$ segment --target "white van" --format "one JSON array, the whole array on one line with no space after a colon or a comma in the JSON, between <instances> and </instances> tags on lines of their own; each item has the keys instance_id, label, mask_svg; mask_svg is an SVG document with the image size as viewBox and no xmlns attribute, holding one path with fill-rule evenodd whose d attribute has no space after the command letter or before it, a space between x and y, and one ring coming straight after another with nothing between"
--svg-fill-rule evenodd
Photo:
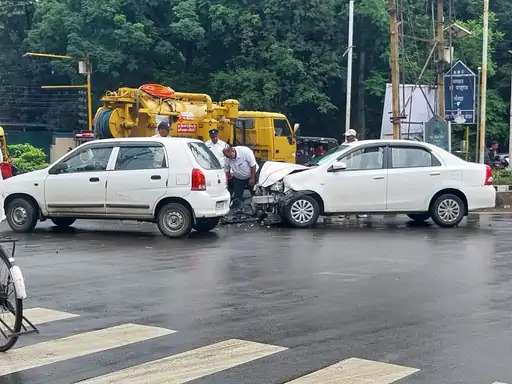
<instances>
[{"instance_id":1,"label":"white van","mask_svg":"<svg viewBox=\"0 0 512 384\"><path fill-rule=\"evenodd\" d=\"M5 214L9 225L14 232L31 232L39 221L50 219L57 227L69 227L77 219L108 219L156 222L161 232L168 237L184 237L193 229L200 231L209 231L216 227L222 217L229 212L230 199L224 171L216 158L203 142L194 139L153 137L149 138L129 138L100 140L88 142L71 151L47 168L13 177L3 181Z\"/></svg>"}]
</instances>

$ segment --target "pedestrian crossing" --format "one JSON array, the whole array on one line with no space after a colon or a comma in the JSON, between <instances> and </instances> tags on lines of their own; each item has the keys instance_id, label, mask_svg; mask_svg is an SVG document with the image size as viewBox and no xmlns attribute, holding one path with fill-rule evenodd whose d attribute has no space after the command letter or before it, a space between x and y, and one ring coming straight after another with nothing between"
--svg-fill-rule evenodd
<instances>
[{"instance_id":1,"label":"pedestrian crossing","mask_svg":"<svg viewBox=\"0 0 512 384\"><path fill-rule=\"evenodd\" d=\"M288 351L286 347L238 339L229 339L122 369L94 377L86 376L79 384L102 384L113 383L132 384L139 383L162 384L166 383L181 384L222 372L241 365ZM99 360L102 353L117 348L130 346L139 342L150 340L177 333L177 331L160 327L130 323L118 325L15 348L0 356L0 383L4 376L18 373L28 370L65 362L71 359L98 354ZM391 384L420 372L420 369L405 366L353 357L333 364L326 367L293 379L284 384ZM43 308L32 308L24 311L26 317L35 324L44 324L77 318L80 315ZM495 381L491 384L507 384Z\"/></svg>"}]
</instances>

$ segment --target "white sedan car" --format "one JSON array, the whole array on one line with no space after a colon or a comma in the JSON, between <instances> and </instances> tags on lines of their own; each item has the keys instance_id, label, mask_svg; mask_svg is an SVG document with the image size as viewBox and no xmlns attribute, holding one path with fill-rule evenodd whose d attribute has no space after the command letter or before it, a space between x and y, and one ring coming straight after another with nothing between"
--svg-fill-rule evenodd
<instances>
[{"instance_id":1,"label":"white sedan car","mask_svg":"<svg viewBox=\"0 0 512 384\"><path fill-rule=\"evenodd\" d=\"M421 142L402 140L369 140L343 145L313 160L307 166L272 162L266 162L261 169L252 202L267 214L279 215L281 219L295 227L312 227L320 216L347 214L406 214L414 221L424 221L430 218L440 227L455 227L470 211L495 207L496 192L492 184L492 173L489 166L465 161L436 146Z\"/></svg>"}]
</instances>

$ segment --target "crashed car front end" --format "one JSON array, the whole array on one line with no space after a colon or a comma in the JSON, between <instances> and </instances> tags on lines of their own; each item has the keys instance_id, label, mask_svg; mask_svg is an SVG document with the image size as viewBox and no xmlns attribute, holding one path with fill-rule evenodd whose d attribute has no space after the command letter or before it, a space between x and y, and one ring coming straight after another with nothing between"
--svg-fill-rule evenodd
<instances>
[{"instance_id":1,"label":"crashed car front end","mask_svg":"<svg viewBox=\"0 0 512 384\"><path fill-rule=\"evenodd\" d=\"M309 192L295 185L297 181L300 185L300 178L294 177L297 173L301 173L310 170L310 168L302 165L274 162L269 161L264 164L259 175L258 181L254 188L251 203L257 213L258 217L264 218L269 222L275 223L282 221L282 212L285 205L299 194L307 193Z\"/></svg>"}]
</instances>

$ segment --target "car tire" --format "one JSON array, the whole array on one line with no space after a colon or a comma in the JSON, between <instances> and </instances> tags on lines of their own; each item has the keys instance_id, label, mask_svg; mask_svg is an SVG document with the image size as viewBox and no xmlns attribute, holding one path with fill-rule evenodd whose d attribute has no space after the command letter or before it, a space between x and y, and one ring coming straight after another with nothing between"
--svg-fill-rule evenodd
<instances>
[{"instance_id":1,"label":"car tire","mask_svg":"<svg viewBox=\"0 0 512 384\"><path fill-rule=\"evenodd\" d=\"M428 220L431 216L430 214L408 214L407 216L412 220L416 222L424 222Z\"/></svg>"},{"instance_id":2,"label":"car tire","mask_svg":"<svg viewBox=\"0 0 512 384\"><path fill-rule=\"evenodd\" d=\"M56 226L60 228L67 228L71 226L76 220L77 219L71 218L67 218L63 217L65 218L52 218L50 219L53 223Z\"/></svg>"},{"instance_id":3,"label":"car tire","mask_svg":"<svg viewBox=\"0 0 512 384\"><path fill-rule=\"evenodd\" d=\"M157 217L157 224L159 229L162 234L170 238L178 238L186 236L191 232L193 225L192 215L189 209L183 205L178 203L168 203L159 210Z\"/></svg>"},{"instance_id":4,"label":"car tire","mask_svg":"<svg viewBox=\"0 0 512 384\"><path fill-rule=\"evenodd\" d=\"M37 224L39 217L39 211L37 205L31 201L24 198L15 198L7 205L6 215L9 226L14 232L21 233L27 233L32 231Z\"/></svg>"},{"instance_id":5,"label":"car tire","mask_svg":"<svg viewBox=\"0 0 512 384\"><path fill-rule=\"evenodd\" d=\"M308 195L303 195L293 199L284 207L283 217L286 222L292 226L298 228L308 228L314 226L316 223L320 214L320 209L316 200L312 197Z\"/></svg>"},{"instance_id":6,"label":"car tire","mask_svg":"<svg viewBox=\"0 0 512 384\"><path fill-rule=\"evenodd\" d=\"M193 229L199 232L208 232L212 230L219 224L221 218L217 217L215 218L205 218L197 219L195 224L193 225Z\"/></svg>"},{"instance_id":7,"label":"car tire","mask_svg":"<svg viewBox=\"0 0 512 384\"><path fill-rule=\"evenodd\" d=\"M457 226L461 222L465 215L465 205L461 198L453 194L445 194L436 198L431 207L431 216L434 223L440 227L447 228L451 228Z\"/></svg>"}]
</instances>

